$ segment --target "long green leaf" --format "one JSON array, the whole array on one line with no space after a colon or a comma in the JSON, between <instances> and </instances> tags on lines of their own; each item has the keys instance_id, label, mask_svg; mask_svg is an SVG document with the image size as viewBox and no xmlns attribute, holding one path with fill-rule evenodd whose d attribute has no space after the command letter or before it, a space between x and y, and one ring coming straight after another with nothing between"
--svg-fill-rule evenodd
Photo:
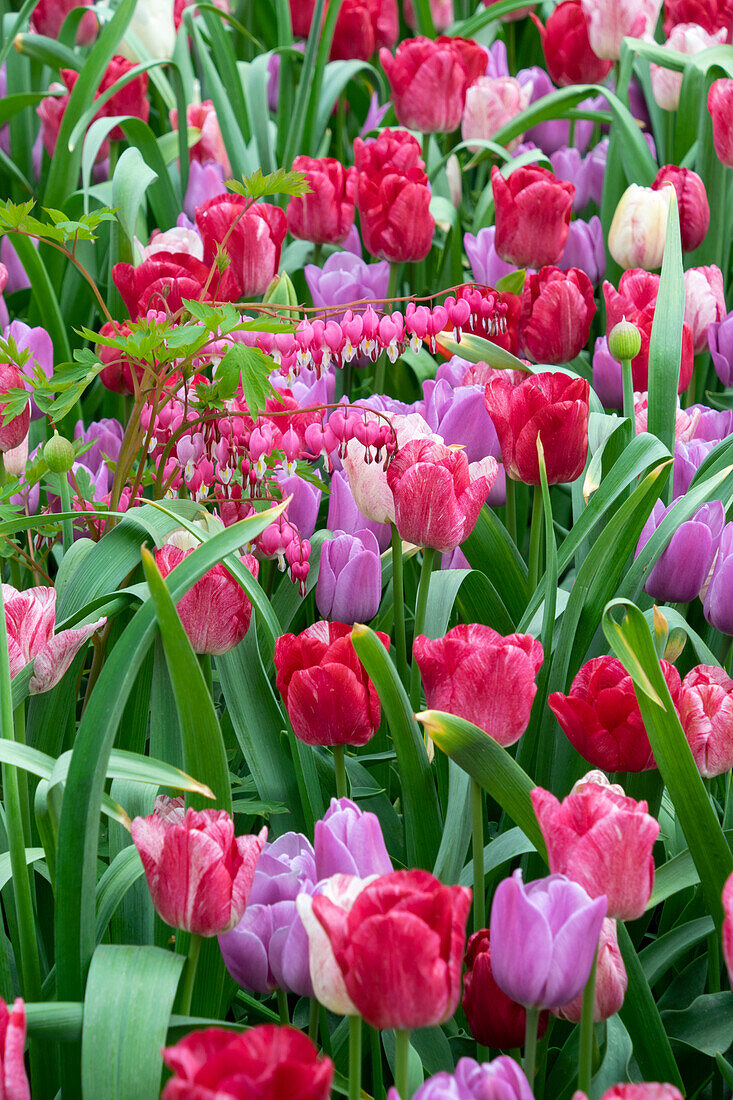
<instances>
[{"instance_id":1,"label":"long green leaf","mask_svg":"<svg viewBox=\"0 0 733 1100\"><path fill-rule=\"evenodd\" d=\"M648 400L648 431L658 437L672 454L675 446L675 426L685 304L685 291L683 271L679 216L676 195L671 191L663 261L649 349ZM671 482L669 492L671 500Z\"/></svg>"}]
</instances>

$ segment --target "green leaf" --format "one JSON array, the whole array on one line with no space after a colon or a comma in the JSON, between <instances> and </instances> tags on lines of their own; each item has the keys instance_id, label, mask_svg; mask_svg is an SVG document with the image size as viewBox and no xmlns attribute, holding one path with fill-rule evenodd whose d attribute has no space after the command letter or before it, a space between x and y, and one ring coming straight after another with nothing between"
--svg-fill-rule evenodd
<instances>
[{"instance_id":1,"label":"green leaf","mask_svg":"<svg viewBox=\"0 0 733 1100\"><path fill-rule=\"evenodd\" d=\"M133 244L137 222L140 215L145 194L149 186L158 179L158 174L146 164L139 150L133 147L128 147L123 151L116 164L112 181L112 205L118 209L119 222L131 245Z\"/></svg>"},{"instance_id":2,"label":"green leaf","mask_svg":"<svg viewBox=\"0 0 733 1100\"><path fill-rule=\"evenodd\" d=\"M246 404L254 419L264 409L267 399L277 395L269 378L272 368L272 363L259 348L249 347L240 342L233 342L223 357L217 372L217 378L221 379L227 392L233 393L240 379Z\"/></svg>"},{"instance_id":3,"label":"green leaf","mask_svg":"<svg viewBox=\"0 0 733 1100\"><path fill-rule=\"evenodd\" d=\"M288 170L284 168L280 168L264 176L259 167L252 175L243 178L242 182L235 180L226 181L227 188L236 193L255 200L274 195L301 196L312 192L305 172Z\"/></svg>"},{"instance_id":4,"label":"green leaf","mask_svg":"<svg viewBox=\"0 0 733 1100\"><path fill-rule=\"evenodd\" d=\"M675 446L675 427L680 363L681 359L685 298L679 217L676 195L671 192L662 268L649 348L648 409L648 431L657 436L672 454Z\"/></svg>"},{"instance_id":5,"label":"green leaf","mask_svg":"<svg viewBox=\"0 0 733 1100\"><path fill-rule=\"evenodd\" d=\"M672 966L679 956L713 933L715 928L712 918L706 916L686 923L673 929L660 937L640 952L639 959L648 983L653 984Z\"/></svg>"},{"instance_id":6,"label":"green leaf","mask_svg":"<svg viewBox=\"0 0 733 1100\"><path fill-rule=\"evenodd\" d=\"M526 565L506 529L491 508L482 507L472 533L460 547L471 565L493 579L491 583L496 589L513 623L518 622L525 610L529 596Z\"/></svg>"},{"instance_id":7,"label":"green leaf","mask_svg":"<svg viewBox=\"0 0 733 1100\"><path fill-rule=\"evenodd\" d=\"M733 1042L733 998L729 992L706 994L696 998L690 1006L682 1010L666 1011L663 1015L664 1024L671 1038L712 1057L726 1052Z\"/></svg>"}]
</instances>

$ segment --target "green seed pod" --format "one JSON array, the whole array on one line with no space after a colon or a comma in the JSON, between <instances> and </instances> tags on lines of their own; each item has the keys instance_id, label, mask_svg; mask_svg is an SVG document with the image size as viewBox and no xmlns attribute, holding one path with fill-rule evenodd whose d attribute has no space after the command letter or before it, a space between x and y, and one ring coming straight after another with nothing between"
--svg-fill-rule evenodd
<instances>
[{"instance_id":1,"label":"green seed pod","mask_svg":"<svg viewBox=\"0 0 733 1100\"><path fill-rule=\"evenodd\" d=\"M613 327L608 337L608 345L611 355L619 361L632 360L638 355L641 349L641 336L637 327L631 322L624 319Z\"/></svg>"},{"instance_id":2,"label":"green seed pod","mask_svg":"<svg viewBox=\"0 0 733 1100\"><path fill-rule=\"evenodd\" d=\"M43 452L44 459L50 471L59 474L68 472L72 467L75 457L74 445L67 439L55 432L53 438L45 444Z\"/></svg>"}]
</instances>

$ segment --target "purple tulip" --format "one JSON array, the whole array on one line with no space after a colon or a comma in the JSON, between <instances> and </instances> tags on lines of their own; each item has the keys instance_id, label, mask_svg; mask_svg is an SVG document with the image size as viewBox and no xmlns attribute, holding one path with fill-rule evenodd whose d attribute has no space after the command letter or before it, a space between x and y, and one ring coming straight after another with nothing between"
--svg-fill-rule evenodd
<instances>
[{"instance_id":1,"label":"purple tulip","mask_svg":"<svg viewBox=\"0 0 733 1100\"><path fill-rule=\"evenodd\" d=\"M115 419L105 418L99 421L92 422L85 430L82 421L77 421L74 434L75 440L93 444L90 448L80 456L80 463L92 471L98 470L100 466L106 462L116 463L118 459L124 434L124 427Z\"/></svg>"},{"instance_id":2,"label":"purple tulip","mask_svg":"<svg viewBox=\"0 0 733 1100\"><path fill-rule=\"evenodd\" d=\"M656 600L667 602L689 602L699 594L708 576L718 547L725 522L725 509L719 500L701 506L690 519L680 524L648 575L644 587L645 591ZM657 501L642 531L635 554L636 558L674 505L665 507L661 501Z\"/></svg>"},{"instance_id":3,"label":"purple tulip","mask_svg":"<svg viewBox=\"0 0 733 1100\"><path fill-rule=\"evenodd\" d=\"M501 278L517 270L515 266L507 263L498 257L494 245L496 230L494 226L481 229L476 236L469 233L464 234L464 247L470 263L475 281L481 284L494 287Z\"/></svg>"},{"instance_id":4,"label":"purple tulip","mask_svg":"<svg viewBox=\"0 0 733 1100\"><path fill-rule=\"evenodd\" d=\"M375 522L366 519L357 507L345 472L337 469L332 476L330 485L331 493L327 521L327 528L332 531L337 530L351 534L364 530L370 531L376 538L380 552L384 552L390 544L391 534L389 525Z\"/></svg>"},{"instance_id":5,"label":"purple tulip","mask_svg":"<svg viewBox=\"0 0 733 1100\"><path fill-rule=\"evenodd\" d=\"M694 430L693 439L704 441L718 442L725 438L733 432L733 410L716 410L704 405L699 404L688 407L687 412L692 415L700 414Z\"/></svg>"},{"instance_id":6,"label":"purple tulip","mask_svg":"<svg viewBox=\"0 0 733 1100\"><path fill-rule=\"evenodd\" d=\"M510 76L507 51L505 43L498 38L489 47L485 47L487 55L487 67L484 75L493 78Z\"/></svg>"},{"instance_id":7,"label":"purple tulip","mask_svg":"<svg viewBox=\"0 0 733 1100\"><path fill-rule=\"evenodd\" d=\"M487 412L484 397L484 386L459 386L454 389L447 380L435 381L428 381L424 384L425 404L424 417L431 429L439 435L447 445L459 444L463 447L470 463L489 456L500 458L501 450L493 423Z\"/></svg>"},{"instance_id":8,"label":"purple tulip","mask_svg":"<svg viewBox=\"0 0 733 1100\"><path fill-rule=\"evenodd\" d=\"M470 569L470 564L464 554L458 546L452 552L441 554L441 569ZM501 472L504 467L500 467Z\"/></svg>"},{"instance_id":9,"label":"purple tulip","mask_svg":"<svg viewBox=\"0 0 733 1100\"><path fill-rule=\"evenodd\" d=\"M380 128L383 120L391 105L390 101L380 106L378 93L374 92L371 97L370 103L364 123L359 133L359 137L364 138Z\"/></svg>"},{"instance_id":10,"label":"purple tulip","mask_svg":"<svg viewBox=\"0 0 733 1100\"><path fill-rule=\"evenodd\" d=\"M183 205L183 211L191 220L195 219L196 209L210 199L227 192L224 183L225 174L223 166L213 161L204 164L194 161L190 164L188 184Z\"/></svg>"},{"instance_id":11,"label":"purple tulip","mask_svg":"<svg viewBox=\"0 0 733 1100\"><path fill-rule=\"evenodd\" d=\"M570 120L553 119L537 124L525 133L525 140L533 142L543 150L548 156L569 144L570 132ZM522 87L530 86L530 105L556 90L547 72L537 65L517 72L517 79ZM574 144L581 151L585 150L591 138L593 130L593 122L589 120L578 120L575 125ZM592 108L596 106L595 100L589 99L584 101L578 106Z\"/></svg>"},{"instance_id":12,"label":"purple tulip","mask_svg":"<svg viewBox=\"0 0 733 1100\"><path fill-rule=\"evenodd\" d=\"M605 408L620 409L623 404L623 389L621 363L612 357L608 348L607 337L603 336L596 339L594 347L592 366L592 382L593 388Z\"/></svg>"},{"instance_id":13,"label":"purple tulip","mask_svg":"<svg viewBox=\"0 0 733 1100\"><path fill-rule=\"evenodd\" d=\"M704 601L704 614L707 621L716 629L728 635L733 635L733 523L729 523L724 527L721 537L717 556Z\"/></svg>"},{"instance_id":14,"label":"purple tulip","mask_svg":"<svg viewBox=\"0 0 733 1100\"><path fill-rule=\"evenodd\" d=\"M716 444L711 441L693 440L688 443L676 443L673 475L673 501L687 492L698 469Z\"/></svg>"},{"instance_id":15,"label":"purple tulip","mask_svg":"<svg viewBox=\"0 0 733 1100\"><path fill-rule=\"evenodd\" d=\"M609 143L609 139L605 138L596 145L585 157L584 163L587 167L587 181L590 197L600 209Z\"/></svg>"},{"instance_id":16,"label":"purple tulip","mask_svg":"<svg viewBox=\"0 0 733 1100\"><path fill-rule=\"evenodd\" d=\"M443 381L447 381L451 387L455 389L463 384L463 380L468 370L475 365L471 362L457 355L453 355L450 359L443 362L438 366L435 379L436 383Z\"/></svg>"},{"instance_id":17,"label":"purple tulip","mask_svg":"<svg viewBox=\"0 0 733 1100\"><path fill-rule=\"evenodd\" d=\"M319 575L316 586L316 604L323 618L342 623L368 622L376 615L380 605L382 585L380 551L375 535L369 529L362 529L353 534L340 530L335 531L335 537L324 542L321 551Z\"/></svg>"},{"instance_id":18,"label":"purple tulip","mask_svg":"<svg viewBox=\"0 0 733 1100\"><path fill-rule=\"evenodd\" d=\"M605 895L592 900L580 885L557 873L525 885L520 869L497 886L492 906L490 923L492 972L497 984L513 1000L526 1007L554 1009L565 1005L580 993L587 981L595 955L601 928L608 907Z\"/></svg>"},{"instance_id":19,"label":"purple tulip","mask_svg":"<svg viewBox=\"0 0 733 1100\"><path fill-rule=\"evenodd\" d=\"M292 495L292 499L288 505L287 512L287 518L298 530L300 537L310 539L315 531L322 492L317 486L302 478L297 474L287 475L282 470L276 476L284 498Z\"/></svg>"},{"instance_id":20,"label":"purple tulip","mask_svg":"<svg viewBox=\"0 0 733 1100\"><path fill-rule=\"evenodd\" d=\"M2 335L5 340L13 339L19 352L30 351L30 357L21 369L21 373L29 380L24 386L29 392L33 391L32 379L34 379L36 368L40 369L48 380L53 375L54 359L53 343L45 329L39 326L32 328L23 322L15 320L3 328ZM42 418L43 414L32 399L31 404L31 420Z\"/></svg>"},{"instance_id":21,"label":"purple tulip","mask_svg":"<svg viewBox=\"0 0 733 1100\"><path fill-rule=\"evenodd\" d=\"M588 178L588 166L587 161L583 159L578 149L572 147L564 146L557 150L549 157L553 172L558 179L572 182L576 188L572 207L575 212L582 211L590 200L590 184Z\"/></svg>"},{"instance_id":22,"label":"purple tulip","mask_svg":"<svg viewBox=\"0 0 733 1100\"><path fill-rule=\"evenodd\" d=\"M390 873L393 869L385 844L380 823L375 814L363 811L348 798L334 799L324 817L315 824L314 844L316 869L319 881L337 874L353 875L360 878Z\"/></svg>"},{"instance_id":23,"label":"purple tulip","mask_svg":"<svg viewBox=\"0 0 733 1100\"><path fill-rule=\"evenodd\" d=\"M711 323L708 329L708 341L714 367L717 374L724 386L729 387L733 385L733 310L721 321Z\"/></svg>"},{"instance_id":24,"label":"purple tulip","mask_svg":"<svg viewBox=\"0 0 733 1100\"><path fill-rule=\"evenodd\" d=\"M511 1057L501 1056L492 1061L481 1064L470 1058L464 1057L459 1060L454 1074L441 1072L428 1079L413 1096L413 1100L532 1100L532 1092L524 1072ZM397 1089L390 1088L387 1100L399 1100Z\"/></svg>"},{"instance_id":25,"label":"purple tulip","mask_svg":"<svg viewBox=\"0 0 733 1100\"><path fill-rule=\"evenodd\" d=\"M594 287L598 286L604 277L606 266L605 246L601 222L599 216L593 216L588 222L578 219L571 222L568 228L568 235L562 255L557 265L563 271L573 268L578 268L586 273Z\"/></svg>"},{"instance_id":26,"label":"purple tulip","mask_svg":"<svg viewBox=\"0 0 733 1100\"><path fill-rule=\"evenodd\" d=\"M352 252L341 250L331 254L326 260L322 268L311 264L305 266L304 273L315 307L329 309L364 300L376 302L374 309L382 308L387 293L389 280L389 263L385 261L368 264ZM339 321L343 314L330 313L329 318Z\"/></svg>"},{"instance_id":27,"label":"purple tulip","mask_svg":"<svg viewBox=\"0 0 733 1100\"><path fill-rule=\"evenodd\" d=\"M309 968L307 935L296 909L295 899L300 892L312 893L317 881L314 850L306 837L293 831L265 845L258 862L246 911L242 920L233 930L217 937L227 970L239 985L254 992L268 993L279 987L302 996L312 996L313 992Z\"/></svg>"},{"instance_id":28,"label":"purple tulip","mask_svg":"<svg viewBox=\"0 0 733 1100\"><path fill-rule=\"evenodd\" d=\"M296 378L288 385L282 375L276 373L272 377L273 384L280 390L289 390L300 406L304 408L312 405L333 405L335 392L335 369L332 367L317 376L314 369L303 367Z\"/></svg>"},{"instance_id":29,"label":"purple tulip","mask_svg":"<svg viewBox=\"0 0 733 1100\"><path fill-rule=\"evenodd\" d=\"M278 106L279 96L280 57L278 53L273 53L268 60L267 67L267 94L268 108L271 112L275 112Z\"/></svg>"},{"instance_id":30,"label":"purple tulip","mask_svg":"<svg viewBox=\"0 0 733 1100\"><path fill-rule=\"evenodd\" d=\"M30 282L24 267L18 257L10 236L3 236L0 240L0 261L6 268L8 272L8 281L5 289L7 293L11 293L30 288ZM38 240L30 238L35 247L38 248Z\"/></svg>"}]
</instances>

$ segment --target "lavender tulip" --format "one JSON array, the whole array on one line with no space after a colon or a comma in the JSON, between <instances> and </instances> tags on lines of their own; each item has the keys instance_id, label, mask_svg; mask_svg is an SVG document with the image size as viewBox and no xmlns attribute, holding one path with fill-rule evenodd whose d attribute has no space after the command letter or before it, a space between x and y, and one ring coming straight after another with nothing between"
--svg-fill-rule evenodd
<instances>
[{"instance_id":1,"label":"lavender tulip","mask_svg":"<svg viewBox=\"0 0 733 1100\"><path fill-rule=\"evenodd\" d=\"M553 172L558 179L572 182L576 188L573 203L573 211L578 212L583 210L590 200L589 166L587 160L583 159L578 149L572 147L564 146L557 150L549 157Z\"/></svg>"},{"instance_id":2,"label":"lavender tulip","mask_svg":"<svg viewBox=\"0 0 733 1100\"><path fill-rule=\"evenodd\" d=\"M715 370L720 380L724 386L729 387L733 385L733 310L721 321L713 322L708 329L708 342Z\"/></svg>"},{"instance_id":3,"label":"lavender tulip","mask_svg":"<svg viewBox=\"0 0 733 1100\"><path fill-rule=\"evenodd\" d=\"M115 419L105 418L99 421L92 422L85 430L82 421L77 421L74 434L75 440L93 444L90 448L80 456L80 462L90 470L95 471L106 462L116 463L118 459L124 434L123 426Z\"/></svg>"},{"instance_id":4,"label":"lavender tulip","mask_svg":"<svg viewBox=\"0 0 733 1100\"><path fill-rule=\"evenodd\" d=\"M384 552L390 544L391 535L389 525L368 520L359 510L354 499L346 473L342 470L335 470L332 476L330 487L331 491L327 521L327 526L331 531L339 530L353 535L360 530L368 530L375 535L380 552Z\"/></svg>"},{"instance_id":5,"label":"lavender tulip","mask_svg":"<svg viewBox=\"0 0 733 1100\"><path fill-rule=\"evenodd\" d=\"M2 335L5 340L13 340L19 352L29 351L31 355L20 370L27 380L25 387L30 393L33 389L32 383L36 370L40 369L48 380L53 374L54 360L53 342L45 329L39 326L32 328L23 322L15 320L3 328ZM32 399L31 401L31 420L40 419L43 414Z\"/></svg>"},{"instance_id":6,"label":"lavender tulip","mask_svg":"<svg viewBox=\"0 0 733 1100\"><path fill-rule=\"evenodd\" d=\"M369 622L377 613L381 599L381 564L379 547L375 535L366 528L352 534L337 529L334 539L324 541L321 552L320 566L316 589L316 603L322 617L337 622Z\"/></svg>"},{"instance_id":7,"label":"lavender tulip","mask_svg":"<svg viewBox=\"0 0 733 1100\"><path fill-rule=\"evenodd\" d=\"M189 176L187 189L184 198L183 211L191 221L195 219L196 209L210 199L227 192L224 184L225 172L223 166L213 161L202 164L194 160L189 167Z\"/></svg>"},{"instance_id":8,"label":"lavender tulip","mask_svg":"<svg viewBox=\"0 0 733 1100\"><path fill-rule=\"evenodd\" d=\"M481 229L476 236L469 233L464 234L464 247L470 263L475 281L486 286L495 286L501 278L517 270L515 266L507 263L499 258L494 245L496 230L494 226Z\"/></svg>"},{"instance_id":9,"label":"lavender tulip","mask_svg":"<svg viewBox=\"0 0 733 1100\"><path fill-rule=\"evenodd\" d=\"M688 414L695 416L699 414L692 438L696 440L719 442L733 432L733 410L718 410L710 408L704 405L699 404L691 406L687 409Z\"/></svg>"},{"instance_id":10,"label":"lavender tulip","mask_svg":"<svg viewBox=\"0 0 733 1100\"><path fill-rule=\"evenodd\" d=\"M10 236L4 236L0 241L0 261L6 268L8 272L8 281L5 289L7 293L11 293L30 288L30 282L24 267L18 257ZM30 238L37 249L38 245L37 240Z\"/></svg>"},{"instance_id":11,"label":"lavender tulip","mask_svg":"<svg viewBox=\"0 0 733 1100\"><path fill-rule=\"evenodd\" d=\"M364 123L359 133L359 137L364 138L368 136L374 131L378 131L382 124L384 118L390 108L391 104L389 101L382 106L379 102L379 95L375 92L371 96L370 103Z\"/></svg>"},{"instance_id":12,"label":"lavender tulip","mask_svg":"<svg viewBox=\"0 0 733 1100\"><path fill-rule=\"evenodd\" d=\"M675 455L673 475L673 501L687 492L697 471L705 459L715 446L715 442L698 440L693 440L687 443L677 443L675 449Z\"/></svg>"},{"instance_id":13,"label":"lavender tulip","mask_svg":"<svg viewBox=\"0 0 733 1100\"><path fill-rule=\"evenodd\" d=\"M729 523L725 527L721 536L718 553L704 600L704 614L707 621L718 630L729 635L733 635L733 523Z\"/></svg>"},{"instance_id":14,"label":"lavender tulip","mask_svg":"<svg viewBox=\"0 0 733 1100\"><path fill-rule=\"evenodd\" d=\"M623 403L623 390L621 366L620 362L612 357L608 347L607 336L596 338L594 348L592 366L592 384L595 391L605 408L620 409Z\"/></svg>"},{"instance_id":15,"label":"lavender tulip","mask_svg":"<svg viewBox=\"0 0 733 1100\"><path fill-rule=\"evenodd\" d=\"M387 293L389 280L389 263L385 261L368 264L351 252L342 250L334 253L328 257L322 268L312 265L306 265L304 273L315 307L327 309L340 306L347 307L351 302L372 301L376 303L375 308L381 308ZM330 313L329 318L339 321L343 314Z\"/></svg>"},{"instance_id":16,"label":"lavender tulip","mask_svg":"<svg viewBox=\"0 0 733 1100\"><path fill-rule=\"evenodd\" d=\"M456 547L452 552L442 554L440 569L470 569L470 564L460 548ZM503 465L500 469L500 475L503 471ZM506 490L504 481L504 495Z\"/></svg>"},{"instance_id":17,"label":"lavender tulip","mask_svg":"<svg viewBox=\"0 0 733 1100\"><path fill-rule=\"evenodd\" d=\"M394 869L387 852L380 823L375 814L363 811L348 798L334 799L324 817L315 824L314 846L316 871L319 881L337 874L345 874L363 878L373 875L387 874Z\"/></svg>"},{"instance_id":18,"label":"lavender tulip","mask_svg":"<svg viewBox=\"0 0 733 1100\"><path fill-rule=\"evenodd\" d=\"M606 138L601 141L586 155L584 163L587 167L587 183L591 200L600 208L602 196L604 178L610 140Z\"/></svg>"},{"instance_id":19,"label":"lavender tulip","mask_svg":"<svg viewBox=\"0 0 733 1100\"><path fill-rule=\"evenodd\" d=\"M552 875L525 885L520 869L499 884L494 897L490 922L492 971L497 984L513 1000L529 1008L558 1008L572 1000L585 986L592 966L607 905L605 895L592 900L581 886L562 875Z\"/></svg>"},{"instance_id":20,"label":"lavender tulip","mask_svg":"<svg viewBox=\"0 0 733 1100\"><path fill-rule=\"evenodd\" d=\"M601 222L599 216L593 216L588 222L578 219L571 222L568 228L568 235L562 255L557 265L563 272L572 268L578 268L586 273L594 287L598 286L605 276L606 264L604 238Z\"/></svg>"},{"instance_id":21,"label":"lavender tulip","mask_svg":"<svg viewBox=\"0 0 733 1100\"><path fill-rule=\"evenodd\" d=\"M470 463L489 456L500 459L501 450L493 423L487 412L484 397L484 386L459 386L454 389L446 380L437 382L429 381L424 384L425 404L424 417L431 429L439 435L447 445L461 445Z\"/></svg>"},{"instance_id":22,"label":"lavender tulip","mask_svg":"<svg viewBox=\"0 0 733 1100\"><path fill-rule=\"evenodd\" d=\"M297 528L301 537L310 539L315 531L322 492L317 486L295 474L287 475L283 472L279 472L276 477L284 498L292 496L287 511L288 520Z\"/></svg>"},{"instance_id":23,"label":"lavender tulip","mask_svg":"<svg viewBox=\"0 0 733 1100\"><path fill-rule=\"evenodd\" d=\"M644 586L645 592L660 601L688 603L699 594L708 576L718 547L725 522L725 509L719 500L700 506L691 518L680 525L650 571ZM661 501L657 501L642 531L635 555L636 558L669 512L672 506L665 507Z\"/></svg>"},{"instance_id":24,"label":"lavender tulip","mask_svg":"<svg viewBox=\"0 0 733 1100\"><path fill-rule=\"evenodd\" d=\"M501 1056L492 1061L481 1064L470 1058L460 1058L454 1074L441 1072L428 1079L413 1096L413 1100L532 1100L532 1092L524 1072L512 1058ZM388 1094L388 1100L399 1100L396 1088L391 1088Z\"/></svg>"},{"instance_id":25,"label":"lavender tulip","mask_svg":"<svg viewBox=\"0 0 733 1100\"><path fill-rule=\"evenodd\" d=\"M508 63L508 57L505 43L498 38L490 46L486 48L487 56L487 67L484 75L491 78L506 77L510 75Z\"/></svg>"}]
</instances>

